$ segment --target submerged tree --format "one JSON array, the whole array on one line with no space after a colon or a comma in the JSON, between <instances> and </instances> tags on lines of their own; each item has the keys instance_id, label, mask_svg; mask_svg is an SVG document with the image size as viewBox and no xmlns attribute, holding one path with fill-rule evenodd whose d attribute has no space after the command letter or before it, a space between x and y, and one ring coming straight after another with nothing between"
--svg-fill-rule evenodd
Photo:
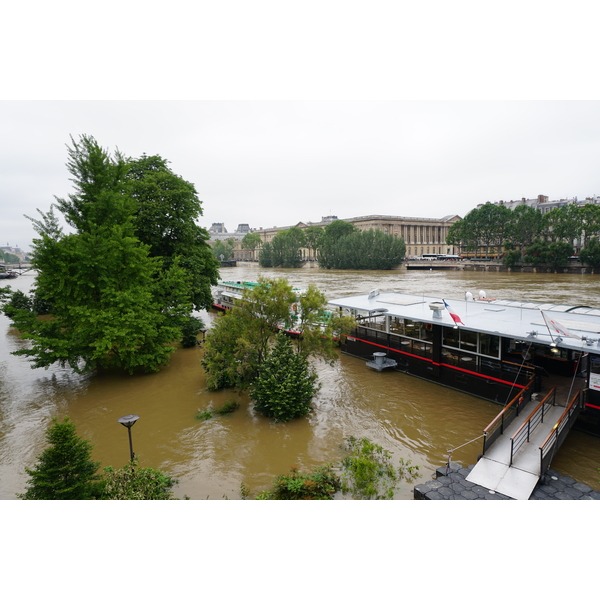
<instances>
[{"instance_id":1,"label":"submerged tree","mask_svg":"<svg viewBox=\"0 0 600 600\"><path fill-rule=\"evenodd\" d=\"M133 221L136 236L142 244L149 245L149 256L161 258L162 271L168 271L175 263L186 272L189 299L196 310L207 309L212 304L211 286L218 283L218 263L215 259L208 243L209 233L195 222L202 214L201 204L194 185L174 173L168 165L168 161L157 155L151 156L144 155L138 159L129 159L127 163L126 188L135 201L135 207Z\"/></svg>"},{"instance_id":2,"label":"submerged tree","mask_svg":"<svg viewBox=\"0 0 600 600\"><path fill-rule=\"evenodd\" d=\"M167 235L164 222L155 233L140 216L140 205L148 206L152 193L161 198L166 194L155 181L152 191L140 191L141 173L135 187L130 178L132 171L120 152L111 157L91 136L83 136L68 149L69 159L67 166L76 190L65 199L57 199L57 206L75 232L64 235L58 227L52 210L40 220L32 220L40 237L34 240L33 264L38 272L34 294L36 301L33 310L20 310L10 317L31 345L14 353L30 357L33 367L45 367L57 363L80 372L107 367L116 367L131 372L135 370L152 371L165 364L179 339L194 306L206 306L210 296L210 283L215 281L214 262L208 260L203 245L197 255L183 247L202 238L195 226L185 228L183 224L190 215L197 214L197 205L192 202L191 212L173 219L171 231L178 234ZM155 161L156 172L150 169L152 180L160 175L160 182L168 181L174 186L182 184L186 195L191 191L177 177L165 172L161 161ZM50 318L39 320L36 308L44 307L50 311ZM141 243L138 234L146 236L148 243ZM151 212L158 219L159 208L165 204ZM138 164L138 174L145 170Z\"/></svg>"},{"instance_id":3,"label":"submerged tree","mask_svg":"<svg viewBox=\"0 0 600 600\"><path fill-rule=\"evenodd\" d=\"M281 331L277 336L274 347L259 368L257 379L253 382L250 392L251 399L255 402L254 409L264 415L271 418L276 422L285 422L305 415L311 410L310 405L312 399L320 387L317 381L317 375L310 367L307 359L303 354L294 352L290 339Z\"/></svg>"},{"instance_id":4,"label":"submerged tree","mask_svg":"<svg viewBox=\"0 0 600 600\"><path fill-rule=\"evenodd\" d=\"M259 261L261 266L270 267L296 268L301 266L303 261L302 248L307 244L303 230L297 227L293 227L281 231L269 242L264 245L259 256Z\"/></svg>"},{"instance_id":5,"label":"submerged tree","mask_svg":"<svg viewBox=\"0 0 600 600\"><path fill-rule=\"evenodd\" d=\"M76 435L75 424L66 417L61 423L53 418L52 423L46 433L46 439L50 446L37 457L37 465L32 469L25 469L30 478L25 493L17 494L19 498L27 500L84 500L93 499L97 492L96 484L100 478L96 474L100 464L91 460L92 445L89 441L80 438Z\"/></svg>"},{"instance_id":6,"label":"submerged tree","mask_svg":"<svg viewBox=\"0 0 600 600\"><path fill-rule=\"evenodd\" d=\"M295 345L297 352L331 361L337 359L336 340L345 335L353 328L354 320L350 317L327 312L325 296L312 284L304 292L296 293L286 279L270 279L261 277L253 289L244 291L243 298L229 311L220 316L206 336L203 364L209 389L232 387L247 388L256 378L260 366L267 356L280 327L294 329L300 334Z\"/></svg>"},{"instance_id":7,"label":"submerged tree","mask_svg":"<svg viewBox=\"0 0 600 600\"><path fill-rule=\"evenodd\" d=\"M399 482L404 479L410 482L418 475L419 467L412 465L410 460L400 459L398 468L393 466L391 454L381 446L366 438L357 439L349 436L343 449L348 453L341 463L342 471L340 477L342 491L357 499L392 499Z\"/></svg>"},{"instance_id":8,"label":"submerged tree","mask_svg":"<svg viewBox=\"0 0 600 600\"><path fill-rule=\"evenodd\" d=\"M326 227L318 242L318 260L320 265L326 268L383 270L396 268L402 261L405 255L406 249L404 240L377 229L371 229L364 231L357 230L354 225L343 221L335 221Z\"/></svg>"}]
</instances>

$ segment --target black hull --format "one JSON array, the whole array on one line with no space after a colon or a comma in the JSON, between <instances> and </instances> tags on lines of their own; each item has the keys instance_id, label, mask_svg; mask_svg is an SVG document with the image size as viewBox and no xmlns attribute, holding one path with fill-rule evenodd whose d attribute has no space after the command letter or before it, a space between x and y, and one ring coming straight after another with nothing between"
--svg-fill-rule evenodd
<instances>
[{"instance_id":1,"label":"black hull","mask_svg":"<svg viewBox=\"0 0 600 600\"><path fill-rule=\"evenodd\" d=\"M341 346L341 351L345 354L372 362L374 352L385 352L387 358L395 360L397 364L394 370L413 376L502 405L508 402L532 380L531 376L523 376L514 364L504 363L492 371L481 368L477 371L457 365L452 365L434 361L431 357L417 355L414 351L406 352L394 347L395 341L392 336L381 333L368 339L352 333ZM600 436L600 392L591 392L590 401L576 423L575 428ZM534 376L530 392L540 392L542 383L541 377Z\"/></svg>"}]
</instances>

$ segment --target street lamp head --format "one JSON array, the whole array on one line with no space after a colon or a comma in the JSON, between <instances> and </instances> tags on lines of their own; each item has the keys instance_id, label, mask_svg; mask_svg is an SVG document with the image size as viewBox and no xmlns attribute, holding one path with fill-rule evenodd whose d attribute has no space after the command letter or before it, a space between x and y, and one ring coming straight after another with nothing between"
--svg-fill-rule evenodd
<instances>
[{"instance_id":1,"label":"street lamp head","mask_svg":"<svg viewBox=\"0 0 600 600\"><path fill-rule=\"evenodd\" d=\"M133 415L127 415L122 417L118 419L118 422L128 428L131 428L139 418L139 415L135 415L131 414Z\"/></svg>"}]
</instances>

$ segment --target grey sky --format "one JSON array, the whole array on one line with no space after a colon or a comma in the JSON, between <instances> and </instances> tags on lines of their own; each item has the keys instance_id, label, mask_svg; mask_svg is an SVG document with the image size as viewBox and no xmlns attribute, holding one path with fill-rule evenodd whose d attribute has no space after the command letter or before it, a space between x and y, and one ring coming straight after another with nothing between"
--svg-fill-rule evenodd
<instances>
[{"instance_id":1,"label":"grey sky","mask_svg":"<svg viewBox=\"0 0 600 600\"><path fill-rule=\"evenodd\" d=\"M481 202L547 195L552 199L600 194L597 163L600 147L600 106L596 70L596 19L594 3L573 0L566 10L563 4L528 0L507 0L501 5L468 0L452 3L435 0L422 4L400 0L373 0L369 3L334 0L307 0L301 5L273 0L216 2L174 0L166 7L131 0L86 6L69 0L58 0L50 5L37 1L7 4L0 50L5 58L0 96L0 242L27 248L35 234L23 213L36 217L36 207L47 212L55 196L63 197L72 191L65 166L70 135L92 134L103 147L132 156L159 154L171 162L172 170L195 185L204 208L201 226L223 221L231 232L242 222L259 228L319 220L330 213L341 218L372 214L440 217L451 213L463 216Z\"/></svg>"},{"instance_id":2,"label":"grey sky","mask_svg":"<svg viewBox=\"0 0 600 600\"><path fill-rule=\"evenodd\" d=\"M27 248L35 235L24 213L36 217L36 208L47 211L55 196L64 197L72 190L65 164L70 135L92 134L102 146L112 151L117 148L130 157L157 153L170 161L173 171L194 184L203 203L202 227L223 221L230 232L243 222L255 227L281 226L320 219L332 213L340 218L373 214L437 217L449 214L464 215L479 203L547 195L552 199L600 194L597 158L600 154L600 102L592 101L217 101L3 101L0 105L0 128L3 133L0 148L0 194L3 215L0 242Z\"/></svg>"}]
</instances>

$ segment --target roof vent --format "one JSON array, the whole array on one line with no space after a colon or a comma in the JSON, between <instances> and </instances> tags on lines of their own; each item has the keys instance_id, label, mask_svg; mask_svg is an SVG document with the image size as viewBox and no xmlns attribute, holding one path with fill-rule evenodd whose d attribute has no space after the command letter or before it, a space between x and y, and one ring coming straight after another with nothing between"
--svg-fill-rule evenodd
<instances>
[{"instance_id":1,"label":"roof vent","mask_svg":"<svg viewBox=\"0 0 600 600\"><path fill-rule=\"evenodd\" d=\"M433 302L429 304L429 308L433 311L433 317L436 318L442 318L442 312L445 307L443 303L441 302Z\"/></svg>"}]
</instances>

